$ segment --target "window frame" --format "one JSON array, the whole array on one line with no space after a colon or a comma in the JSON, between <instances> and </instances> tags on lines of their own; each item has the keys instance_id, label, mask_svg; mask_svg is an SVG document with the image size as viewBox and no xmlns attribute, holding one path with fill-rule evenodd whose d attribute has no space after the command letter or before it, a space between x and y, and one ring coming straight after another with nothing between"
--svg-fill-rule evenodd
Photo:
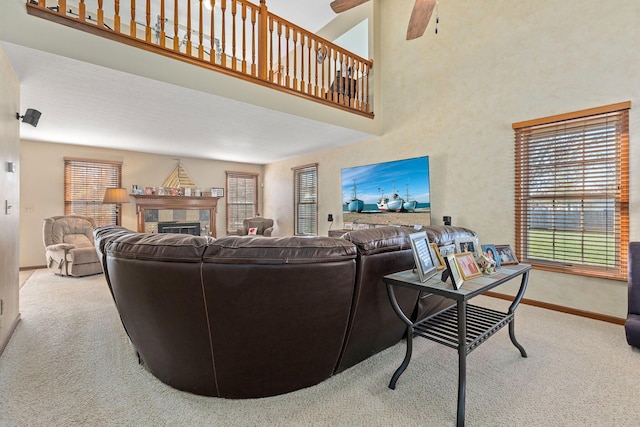
<instances>
[{"instance_id":1,"label":"window frame","mask_svg":"<svg viewBox=\"0 0 640 427\"><path fill-rule=\"evenodd\" d=\"M318 235L318 163L313 163L292 168L293 174L293 199L294 221L294 235L304 236L305 235ZM313 189L312 194L306 193L302 188L310 186L302 181L304 176L311 173L312 175L312 185ZM312 206L311 212L306 209L302 210L300 206L308 206ZM307 201L300 200L304 196Z\"/></svg>"},{"instance_id":2,"label":"window frame","mask_svg":"<svg viewBox=\"0 0 640 427\"><path fill-rule=\"evenodd\" d=\"M512 124L515 135L515 213L516 251L521 262L530 263L535 269L626 281L629 234L629 113L631 101ZM556 153L550 162L549 152ZM540 206L551 206L546 210L540 210ZM616 128L612 137L609 128ZM598 257L601 253L605 254L604 260ZM549 255L549 246L553 254Z\"/></svg>"},{"instance_id":3,"label":"window frame","mask_svg":"<svg viewBox=\"0 0 640 427\"><path fill-rule=\"evenodd\" d=\"M97 227L102 226L121 224L121 210L114 204L103 204L102 202L106 188L122 188L122 166L123 162L80 158L64 157L64 211L65 215L76 215L94 218ZM84 169L84 174L79 173Z\"/></svg>"},{"instance_id":4,"label":"window frame","mask_svg":"<svg viewBox=\"0 0 640 427\"><path fill-rule=\"evenodd\" d=\"M225 190L226 194L226 229L227 235L237 235L244 219L254 217L258 215L258 173L231 171L226 171L226 186ZM239 185L231 183L231 179L238 180L245 180L253 183L253 193L251 197L237 202L233 201L237 190L232 190L232 185ZM242 206L235 215L231 213L233 209L238 206ZM246 206L250 206L251 215L246 216ZM235 222L237 226L233 228L232 221L236 217ZM244 211L243 215L240 211Z\"/></svg>"}]
</instances>

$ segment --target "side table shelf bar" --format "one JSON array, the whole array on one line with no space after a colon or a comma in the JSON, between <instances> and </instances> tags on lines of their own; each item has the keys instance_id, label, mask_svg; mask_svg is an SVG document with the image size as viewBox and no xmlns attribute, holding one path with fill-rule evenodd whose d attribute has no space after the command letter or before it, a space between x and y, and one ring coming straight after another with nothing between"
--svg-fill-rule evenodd
<instances>
[{"instance_id":1,"label":"side table shelf bar","mask_svg":"<svg viewBox=\"0 0 640 427\"><path fill-rule=\"evenodd\" d=\"M513 320L513 314L507 314L483 307L472 305L467 305L467 318L466 353L468 354L480 344L503 327ZM414 335L418 335L431 340L455 349L459 349L458 330L458 319L457 306L455 305L432 318L429 318L413 326L414 330Z\"/></svg>"}]
</instances>

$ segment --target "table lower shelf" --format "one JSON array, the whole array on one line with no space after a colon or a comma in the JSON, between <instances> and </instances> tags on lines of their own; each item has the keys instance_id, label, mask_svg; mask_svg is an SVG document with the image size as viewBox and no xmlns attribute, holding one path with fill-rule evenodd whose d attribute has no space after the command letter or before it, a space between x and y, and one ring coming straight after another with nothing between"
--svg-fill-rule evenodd
<instances>
[{"instance_id":1,"label":"table lower shelf","mask_svg":"<svg viewBox=\"0 0 640 427\"><path fill-rule=\"evenodd\" d=\"M488 338L513 320L513 313L504 313L483 307L472 305L467 305L466 314L466 353L469 353ZM431 340L455 349L459 349L458 328L458 313L457 304L450 308L432 317L426 319L414 325L414 335L418 335Z\"/></svg>"}]
</instances>

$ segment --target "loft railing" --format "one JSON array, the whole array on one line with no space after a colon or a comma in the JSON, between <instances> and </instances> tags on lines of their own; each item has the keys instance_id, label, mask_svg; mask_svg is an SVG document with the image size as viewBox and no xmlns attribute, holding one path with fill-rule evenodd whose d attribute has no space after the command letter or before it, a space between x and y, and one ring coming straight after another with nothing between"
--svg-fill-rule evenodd
<instances>
[{"instance_id":1,"label":"loft railing","mask_svg":"<svg viewBox=\"0 0 640 427\"><path fill-rule=\"evenodd\" d=\"M269 12L265 0L256 5L246 0L137 0L28 0L27 13L114 40L191 63L366 116L373 117L370 100L372 61L364 59Z\"/></svg>"}]
</instances>

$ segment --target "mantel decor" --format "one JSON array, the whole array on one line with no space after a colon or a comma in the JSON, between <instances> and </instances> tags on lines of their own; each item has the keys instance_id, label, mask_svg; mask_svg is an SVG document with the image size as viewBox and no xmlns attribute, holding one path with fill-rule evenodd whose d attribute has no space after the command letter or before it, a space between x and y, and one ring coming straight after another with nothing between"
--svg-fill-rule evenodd
<instances>
[{"instance_id":1,"label":"mantel decor","mask_svg":"<svg viewBox=\"0 0 640 427\"><path fill-rule=\"evenodd\" d=\"M210 231L212 236L216 238L216 220L217 204L220 197L176 196L144 195L130 194L135 198L137 219L137 232L145 232L145 210L152 209L206 209L210 211Z\"/></svg>"}]
</instances>

